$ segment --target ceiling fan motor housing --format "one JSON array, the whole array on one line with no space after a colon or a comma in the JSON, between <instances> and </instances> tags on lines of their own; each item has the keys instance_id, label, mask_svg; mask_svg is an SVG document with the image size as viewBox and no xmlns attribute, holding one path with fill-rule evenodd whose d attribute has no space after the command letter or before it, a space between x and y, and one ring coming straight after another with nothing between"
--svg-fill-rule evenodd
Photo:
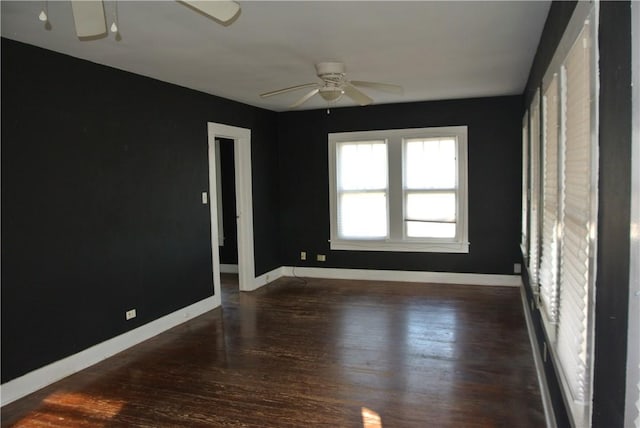
<instances>
[{"instance_id":1,"label":"ceiling fan motor housing","mask_svg":"<svg viewBox=\"0 0 640 428\"><path fill-rule=\"evenodd\" d=\"M346 71L344 63L338 62L322 62L316 64L316 69L318 77L322 78L335 76L338 77L342 77L345 75Z\"/></svg>"}]
</instances>

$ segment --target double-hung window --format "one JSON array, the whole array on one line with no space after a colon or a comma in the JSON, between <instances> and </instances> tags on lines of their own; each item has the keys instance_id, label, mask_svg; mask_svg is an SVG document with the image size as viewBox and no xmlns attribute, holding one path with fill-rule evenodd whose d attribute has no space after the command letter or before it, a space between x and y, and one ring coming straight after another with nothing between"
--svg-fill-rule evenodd
<instances>
[{"instance_id":1,"label":"double-hung window","mask_svg":"<svg viewBox=\"0 0 640 428\"><path fill-rule=\"evenodd\" d=\"M331 249L345 250L451 252L468 252L467 201L467 128L463 126L451 127L410 129L340 133L329 134L331 233Z\"/></svg>"}]
</instances>

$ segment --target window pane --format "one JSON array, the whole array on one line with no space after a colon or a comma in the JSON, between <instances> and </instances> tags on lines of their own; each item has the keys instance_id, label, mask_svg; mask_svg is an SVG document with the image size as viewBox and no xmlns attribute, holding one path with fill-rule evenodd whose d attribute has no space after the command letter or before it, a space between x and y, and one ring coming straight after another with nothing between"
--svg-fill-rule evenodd
<instances>
[{"instance_id":1,"label":"window pane","mask_svg":"<svg viewBox=\"0 0 640 428\"><path fill-rule=\"evenodd\" d=\"M407 219L412 220L439 221L452 222L456 222L456 200L455 193L406 193L406 209L405 214Z\"/></svg>"},{"instance_id":2,"label":"window pane","mask_svg":"<svg viewBox=\"0 0 640 428\"><path fill-rule=\"evenodd\" d=\"M456 188L456 138L439 138L437 139L406 140L405 145L405 189L452 189Z\"/></svg>"},{"instance_id":3,"label":"window pane","mask_svg":"<svg viewBox=\"0 0 640 428\"><path fill-rule=\"evenodd\" d=\"M454 238L456 231L456 225L452 223L436 223L414 222L409 221L407 224L407 237L416 237L449 238Z\"/></svg>"},{"instance_id":4,"label":"window pane","mask_svg":"<svg viewBox=\"0 0 640 428\"><path fill-rule=\"evenodd\" d=\"M372 141L368 142L348 143L341 143L337 145L337 154L338 186L339 190L356 190L379 189L386 189L387 185L387 156L386 143L383 141Z\"/></svg>"},{"instance_id":5,"label":"window pane","mask_svg":"<svg viewBox=\"0 0 640 428\"><path fill-rule=\"evenodd\" d=\"M377 238L383 238L387 236L387 216L386 193L370 192L368 193L347 193L340 196L340 202L338 223L339 229L339 236L343 238L362 238L366 239Z\"/></svg>"}]
</instances>

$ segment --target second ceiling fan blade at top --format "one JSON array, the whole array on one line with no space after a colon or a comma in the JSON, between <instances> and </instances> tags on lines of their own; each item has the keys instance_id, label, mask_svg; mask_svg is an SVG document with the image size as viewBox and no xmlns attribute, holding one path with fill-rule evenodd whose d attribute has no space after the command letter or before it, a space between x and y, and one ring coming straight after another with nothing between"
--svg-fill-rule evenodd
<instances>
[{"instance_id":1,"label":"second ceiling fan blade at top","mask_svg":"<svg viewBox=\"0 0 640 428\"><path fill-rule=\"evenodd\" d=\"M226 0L217 0L213 1L209 0L179 0L179 2L184 4L224 24L225 24L231 21L240 13L240 5L234 1Z\"/></svg>"},{"instance_id":2,"label":"second ceiling fan blade at top","mask_svg":"<svg viewBox=\"0 0 640 428\"><path fill-rule=\"evenodd\" d=\"M107 30L103 0L71 0L72 12L77 35L81 39L87 39L98 38L107 34ZM233 20L240 12L240 5L234 1L226 0L207 1L205 0L180 0L179 2L192 8L224 24L226 24Z\"/></svg>"},{"instance_id":3,"label":"second ceiling fan blade at top","mask_svg":"<svg viewBox=\"0 0 640 428\"><path fill-rule=\"evenodd\" d=\"M71 3L74 22L77 36L82 39L106 35L107 30L103 3L102 0L92 0L88 1L72 0Z\"/></svg>"}]
</instances>

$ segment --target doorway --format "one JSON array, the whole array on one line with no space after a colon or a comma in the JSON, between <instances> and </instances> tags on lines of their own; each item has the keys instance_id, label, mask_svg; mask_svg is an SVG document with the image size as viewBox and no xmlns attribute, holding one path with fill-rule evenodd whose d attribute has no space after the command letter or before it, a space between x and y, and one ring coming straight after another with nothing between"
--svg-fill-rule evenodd
<instances>
[{"instance_id":1,"label":"doorway","mask_svg":"<svg viewBox=\"0 0 640 428\"><path fill-rule=\"evenodd\" d=\"M214 292L214 299L217 307L221 304L220 273L220 255L218 249L218 218L216 182L218 174L216 168L216 139L224 139L233 141L236 206L238 270L239 291L250 291L254 289L255 277L253 233L252 187L251 170L251 133L250 129L209 122L208 127L208 146L211 234Z\"/></svg>"}]
</instances>

